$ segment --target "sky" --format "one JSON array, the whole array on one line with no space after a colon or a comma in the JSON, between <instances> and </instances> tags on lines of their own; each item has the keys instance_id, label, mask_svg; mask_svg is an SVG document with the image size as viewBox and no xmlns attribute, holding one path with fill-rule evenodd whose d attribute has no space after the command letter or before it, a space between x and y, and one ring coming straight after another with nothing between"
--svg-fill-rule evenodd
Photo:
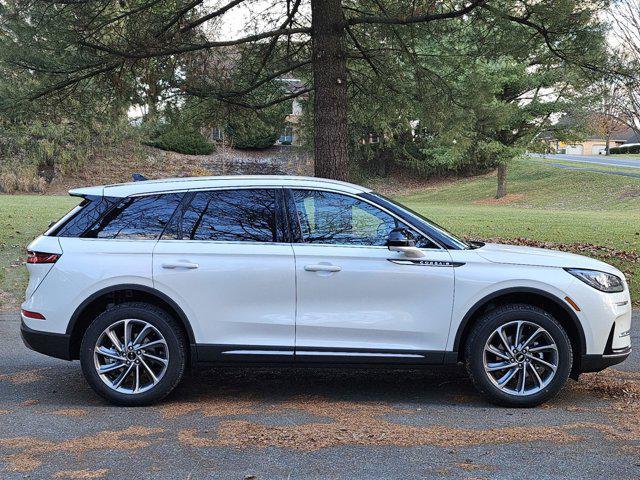
<instances>
[{"instance_id":1,"label":"sky","mask_svg":"<svg viewBox=\"0 0 640 480\"><path fill-rule=\"evenodd\" d=\"M273 4L273 0L247 0L225 13L222 19L220 31L218 33L217 37L221 39L233 39L248 33L247 25L251 27L255 25L256 20L259 22L261 18L270 18L265 16L270 14L286 12L286 0L278 0L278 4L273 8L268 8ZM615 22L611 22L612 24L609 34L609 40L613 46L620 42L616 34L616 27ZM206 8L218 8L226 3L230 0L208 0L205 2ZM304 14L310 17L310 0L306 0L301 3L300 11ZM611 11L606 13L606 18L610 21L612 20L611 15L616 9L616 1L614 1Z\"/></svg>"},{"instance_id":2,"label":"sky","mask_svg":"<svg viewBox=\"0 0 640 480\"><path fill-rule=\"evenodd\" d=\"M222 40L237 38L246 34L251 30L256 27L260 28L260 23L265 24L264 19L273 19L274 17L283 19L286 12L286 0L279 0L274 4L274 0L247 0L225 13L222 20L220 30L217 37ZM219 7L227 3L230 0L208 0L205 4L209 8ZM305 15L310 15L310 2L307 0L302 2L299 12Z\"/></svg>"}]
</instances>

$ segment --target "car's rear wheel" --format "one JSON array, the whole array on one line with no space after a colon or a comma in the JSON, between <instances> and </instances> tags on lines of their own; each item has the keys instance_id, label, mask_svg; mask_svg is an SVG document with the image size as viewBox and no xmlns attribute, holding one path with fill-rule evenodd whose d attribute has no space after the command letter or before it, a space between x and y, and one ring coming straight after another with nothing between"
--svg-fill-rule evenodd
<instances>
[{"instance_id":1,"label":"car's rear wheel","mask_svg":"<svg viewBox=\"0 0 640 480\"><path fill-rule=\"evenodd\" d=\"M124 303L116 306L102 313L90 324L83 337L80 352L80 359L84 375L91 387L103 397L113 403L132 406L149 404L161 400L175 388L182 378L185 367L186 350L184 336L172 317L156 306L143 303Z\"/></svg>"},{"instance_id":2,"label":"car's rear wheel","mask_svg":"<svg viewBox=\"0 0 640 480\"><path fill-rule=\"evenodd\" d=\"M568 378L572 365L572 352L571 343L566 332L557 320L547 312L537 307L523 304L513 304L499 307L485 314L474 327L466 343L465 356L468 373L476 388L492 402L503 406L528 407L537 405L553 397L562 387Z\"/></svg>"}]
</instances>

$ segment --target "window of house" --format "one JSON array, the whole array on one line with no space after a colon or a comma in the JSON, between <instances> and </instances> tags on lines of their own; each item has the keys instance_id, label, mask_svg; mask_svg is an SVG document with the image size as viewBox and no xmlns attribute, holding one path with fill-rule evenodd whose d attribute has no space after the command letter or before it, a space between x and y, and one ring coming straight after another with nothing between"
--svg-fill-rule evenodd
<instances>
[{"instance_id":1,"label":"window of house","mask_svg":"<svg viewBox=\"0 0 640 480\"><path fill-rule=\"evenodd\" d=\"M285 127L283 132L279 139L280 143L285 144L292 144L293 140L293 127L289 125L285 126Z\"/></svg>"},{"instance_id":2,"label":"window of house","mask_svg":"<svg viewBox=\"0 0 640 480\"><path fill-rule=\"evenodd\" d=\"M346 195L331 192L308 190L294 190L293 195L300 226L303 241L307 243L364 246L385 246L390 232L396 228L405 228L416 238L417 246L425 248L434 248L435 245L389 214L365 201Z\"/></svg>"},{"instance_id":3,"label":"window of house","mask_svg":"<svg viewBox=\"0 0 640 480\"><path fill-rule=\"evenodd\" d=\"M221 190L196 193L190 203L184 210L180 221L164 238L175 238L187 240L269 242L278 242L282 236L282 230L278 223L276 191L272 189L241 189L237 190Z\"/></svg>"},{"instance_id":4,"label":"window of house","mask_svg":"<svg viewBox=\"0 0 640 480\"><path fill-rule=\"evenodd\" d=\"M126 198L120 201L117 206L112 209L82 235L86 238L121 239L134 239L151 240L159 238L185 194L178 194L168 194L152 195Z\"/></svg>"},{"instance_id":5,"label":"window of house","mask_svg":"<svg viewBox=\"0 0 640 480\"><path fill-rule=\"evenodd\" d=\"M211 132L211 140L214 141L222 141L224 138L223 130L218 127L214 127Z\"/></svg>"}]
</instances>

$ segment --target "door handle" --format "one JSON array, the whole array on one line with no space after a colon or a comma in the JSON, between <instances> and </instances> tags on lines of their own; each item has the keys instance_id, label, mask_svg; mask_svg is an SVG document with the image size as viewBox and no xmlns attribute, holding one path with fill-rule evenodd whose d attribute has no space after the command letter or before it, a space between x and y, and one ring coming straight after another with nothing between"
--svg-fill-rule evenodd
<instances>
[{"instance_id":1,"label":"door handle","mask_svg":"<svg viewBox=\"0 0 640 480\"><path fill-rule=\"evenodd\" d=\"M341 267L336 265L322 264L305 265L305 271L314 272L341 272Z\"/></svg>"},{"instance_id":2,"label":"door handle","mask_svg":"<svg viewBox=\"0 0 640 480\"><path fill-rule=\"evenodd\" d=\"M186 262L167 262L169 263L164 263L160 266L165 269L196 269L200 266L196 263Z\"/></svg>"}]
</instances>

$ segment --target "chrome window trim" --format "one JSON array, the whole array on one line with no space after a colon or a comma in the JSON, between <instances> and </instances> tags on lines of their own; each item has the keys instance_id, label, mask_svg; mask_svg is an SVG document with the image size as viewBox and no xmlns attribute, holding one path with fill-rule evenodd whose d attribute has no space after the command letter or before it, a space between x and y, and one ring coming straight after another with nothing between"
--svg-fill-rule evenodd
<instances>
[{"instance_id":1,"label":"chrome window trim","mask_svg":"<svg viewBox=\"0 0 640 480\"><path fill-rule=\"evenodd\" d=\"M252 241L231 241L209 240L202 240L180 239L160 239L156 242L171 242L182 243L186 242L197 243L214 244L223 245L227 244L232 245L238 245L249 244L253 245L274 246L291 246L292 244L288 242L259 242L251 240Z\"/></svg>"},{"instance_id":2,"label":"chrome window trim","mask_svg":"<svg viewBox=\"0 0 640 480\"><path fill-rule=\"evenodd\" d=\"M248 189L259 190L263 189L300 190L319 191L344 195L369 204L389 215L405 226L406 225L438 247L436 248L422 248L419 250L430 251L447 251L442 245L421 230L389 210L378 204L368 199L355 194L328 187L318 188L320 187L284 185L246 185L234 186L226 185L224 186L195 188L156 192L147 192L131 195L123 198L139 197L175 193L193 193L224 190L244 190ZM270 245L309 245L327 247L350 248L367 248L386 249L389 247L374 245L332 244L296 242L267 242L245 241L227 241L178 239L161 239L140 240L130 239L119 239L123 241L190 242L201 242L211 244L237 244ZM87 239L90 240L119 240L117 239Z\"/></svg>"}]
</instances>

